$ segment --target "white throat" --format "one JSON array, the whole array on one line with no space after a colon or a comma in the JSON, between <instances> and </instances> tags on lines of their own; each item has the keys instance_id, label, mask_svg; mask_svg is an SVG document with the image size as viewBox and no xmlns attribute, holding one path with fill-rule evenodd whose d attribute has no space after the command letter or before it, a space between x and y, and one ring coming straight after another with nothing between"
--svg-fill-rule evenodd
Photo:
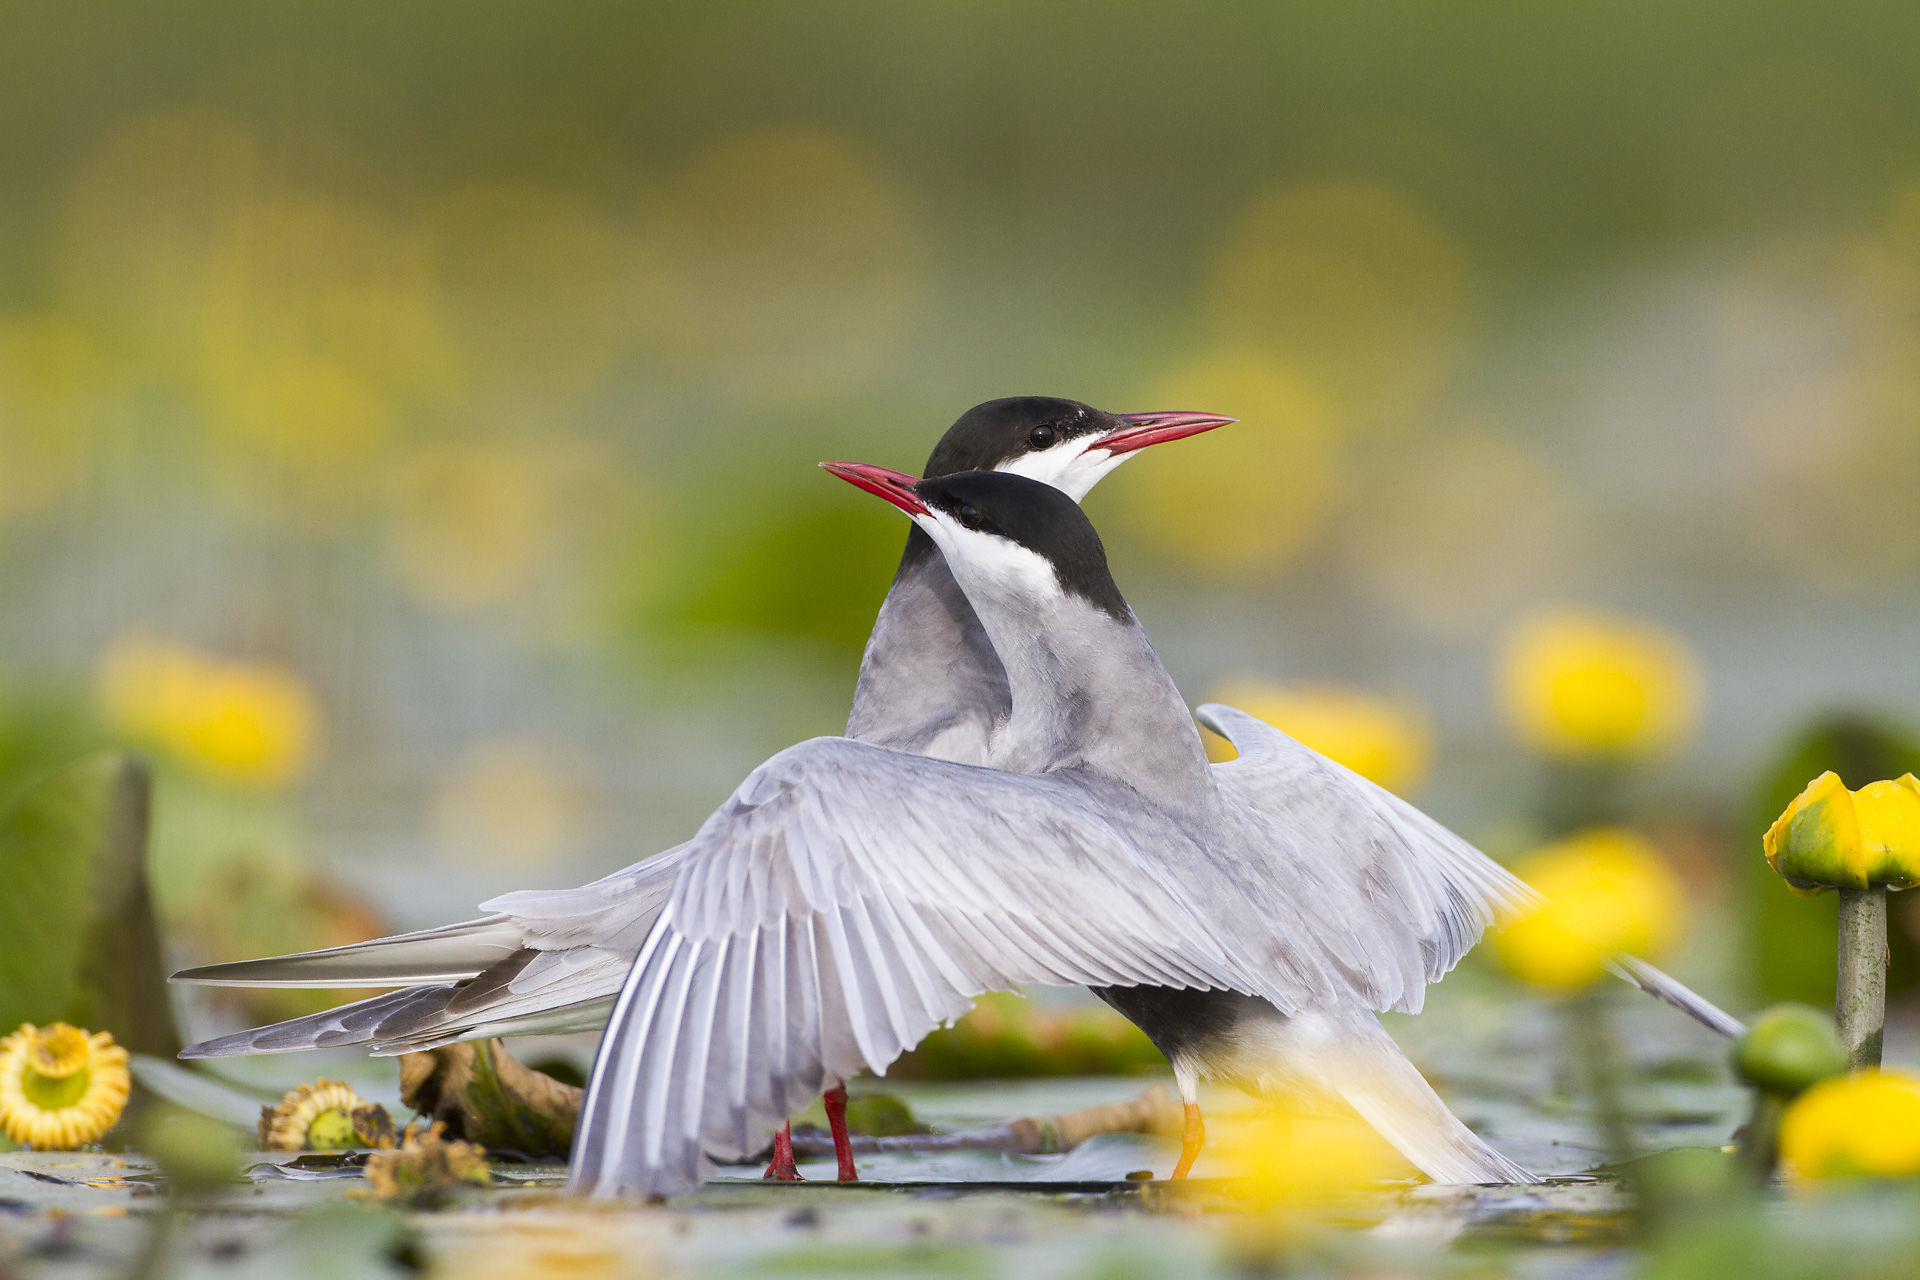
<instances>
[{"instance_id":1,"label":"white throat","mask_svg":"<svg viewBox=\"0 0 1920 1280\"><path fill-rule=\"evenodd\" d=\"M967 529L938 513L915 517L915 521L928 532L995 643L996 649L1003 652L1002 635L1014 627L1031 625L1042 616L1057 611L1067 596L1052 563L1031 549L997 535Z\"/></svg>"}]
</instances>

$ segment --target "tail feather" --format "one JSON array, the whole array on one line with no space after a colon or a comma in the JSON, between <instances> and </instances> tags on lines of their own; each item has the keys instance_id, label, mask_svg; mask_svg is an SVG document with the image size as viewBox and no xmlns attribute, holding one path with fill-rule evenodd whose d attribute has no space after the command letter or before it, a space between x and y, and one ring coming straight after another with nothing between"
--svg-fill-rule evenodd
<instances>
[{"instance_id":1,"label":"tail feather","mask_svg":"<svg viewBox=\"0 0 1920 1280\"><path fill-rule=\"evenodd\" d=\"M1286 1016L1265 1002L1249 998L1240 1001L1227 1029L1198 1044L1190 1060L1204 1074L1230 1080L1255 1093L1291 1106L1305 1099L1346 1104L1427 1177L1441 1183L1533 1183L1540 1179L1488 1145L1455 1116L1371 1013L1361 1009L1327 1009Z\"/></svg>"},{"instance_id":2,"label":"tail feather","mask_svg":"<svg viewBox=\"0 0 1920 1280\"><path fill-rule=\"evenodd\" d=\"M1611 967L1616 976L1680 1010L1706 1027L1725 1037L1736 1038L1746 1032L1745 1024L1719 1008L1667 974L1644 961L1624 953L1615 957Z\"/></svg>"},{"instance_id":3,"label":"tail feather","mask_svg":"<svg viewBox=\"0 0 1920 1280\"><path fill-rule=\"evenodd\" d=\"M244 987L297 988L343 988L453 982L471 978L522 947L525 929L505 915L494 915L452 925L316 951L188 969L171 975L171 982Z\"/></svg>"},{"instance_id":4,"label":"tail feather","mask_svg":"<svg viewBox=\"0 0 1920 1280\"><path fill-rule=\"evenodd\" d=\"M1341 1071L1327 1083L1392 1146L1433 1181L1443 1183L1534 1183L1540 1179L1488 1145L1453 1114L1424 1078L1381 1031L1380 1037L1391 1051L1366 1053L1355 1069Z\"/></svg>"},{"instance_id":5,"label":"tail feather","mask_svg":"<svg viewBox=\"0 0 1920 1280\"><path fill-rule=\"evenodd\" d=\"M518 1034L555 1034L602 1029L626 966L602 965L602 972L525 993L513 992L511 982L541 953L522 948L476 976L459 982L409 987L314 1014L228 1035L191 1046L181 1056L195 1058L327 1048L356 1047L378 1056L417 1051L465 1039Z\"/></svg>"},{"instance_id":6,"label":"tail feather","mask_svg":"<svg viewBox=\"0 0 1920 1280\"><path fill-rule=\"evenodd\" d=\"M321 1048L364 1045L381 1039L381 1028L429 1019L441 1012L457 988L454 984L410 988L387 993L318 1013L236 1033L192 1045L181 1051L180 1058L192 1059L289 1052Z\"/></svg>"}]
</instances>

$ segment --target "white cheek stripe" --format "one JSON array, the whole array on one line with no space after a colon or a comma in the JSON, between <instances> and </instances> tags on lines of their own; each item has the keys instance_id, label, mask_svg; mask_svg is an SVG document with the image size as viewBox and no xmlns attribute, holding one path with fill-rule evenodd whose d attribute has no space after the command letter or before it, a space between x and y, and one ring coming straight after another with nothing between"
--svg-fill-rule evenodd
<instances>
[{"instance_id":1,"label":"white cheek stripe","mask_svg":"<svg viewBox=\"0 0 1920 1280\"><path fill-rule=\"evenodd\" d=\"M1071 440L1050 449L1025 453L995 468L999 472L1016 474L1048 484L1065 492L1077 502L1081 501L1103 477L1133 455L1133 451L1114 454L1091 446L1101 437L1089 436L1076 440Z\"/></svg>"}]
</instances>

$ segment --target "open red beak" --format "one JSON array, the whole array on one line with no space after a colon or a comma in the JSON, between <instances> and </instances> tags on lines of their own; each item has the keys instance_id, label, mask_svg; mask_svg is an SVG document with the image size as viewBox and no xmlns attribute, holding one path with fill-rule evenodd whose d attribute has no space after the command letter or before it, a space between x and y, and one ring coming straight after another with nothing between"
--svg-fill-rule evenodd
<instances>
[{"instance_id":1,"label":"open red beak","mask_svg":"<svg viewBox=\"0 0 1920 1280\"><path fill-rule=\"evenodd\" d=\"M819 464L821 468L868 492L884 499L911 516L928 513L928 508L915 493L917 478L871 464L827 461Z\"/></svg>"},{"instance_id":2,"label":"open red beak","mask_svg":"<svg viewBox=\"0 0 1920 1280\"><path fill-rule=\"evenodd\" d=\"M1115 416L1126 425L1095 441L1089 448L1103 448L1116 455L1197 434L1235 422L1235 418L1199 412L1170 411L1164 412L1121 414Z\"/></svg>"}]
</instances>

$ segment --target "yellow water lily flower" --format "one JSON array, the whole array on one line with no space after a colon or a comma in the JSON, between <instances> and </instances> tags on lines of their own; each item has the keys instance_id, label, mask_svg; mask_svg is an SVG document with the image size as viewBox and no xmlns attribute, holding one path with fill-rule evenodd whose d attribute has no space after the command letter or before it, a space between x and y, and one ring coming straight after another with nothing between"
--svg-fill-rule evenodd
<instances>
[{"instance_id":1,"label":"yellow water lily flower","mask_svg":"<svg viewBox=\"0 0 1920 1280\"><path fill-rule=\"evenodd\" d=\"M1365 691L1331 684L1285 685L1246 678L1218 686L1208 700L1235 706L1266 721L1305 745L1399 795L1416 789L1426 777L1432 754L1432 736L1424 715L1416 707ZM1211 733L1205 735L1209 756L1216 760L1234 759L1233 747Z\"/></svg>"},{"instance_id":2,"label":"yellow water lily flower","mask_svg":"<svg viewBox=\"0 0 1920 1280\"><path fill-rule=\"evenodd\" d=\"M1873 782L1850 793L1837 775L1829 770L1813 780L1764 834L1763 846L1768 862L1796 893L1810 897L1828 889L1864 889L1874 885L1903 890L1920 883L1920 782L1910 773L1896 780Z\"/></svg>"},{"instance_id":3,"label":"yellow water lily flower","mask_svg":"<svg viewBox=\"0 0 1920 1280\"><path fill-rule=\"evenodd\" d=\"M1901 1072L1869 1070L1826 1080L1807 1090L1787 1109L1780 1132L1780 1154L1796 1178L1804 1180L1846 1177L1920 1177L1920 1079Z\"/></svg>"},{"instance_id":4,"label":"yellow water lily flower","mask_svg":"<svg viewBox=\"0 0 1920 1280\"><path fill-rule=\"evenodd\" d=\"M108 720L123 732L159 744L198 772L223 780L264 787L287 786L305 773L317 753L321 719L313 695L293 672L273 663L248 663L218 658L182 644L130 634L115 643L102 660L96 679L98 699Z\"/></svg>"},{"instance_id":5,"label":"yellow water lily flower","mask_svg":"<svg viewBox=\"0 0 1920 1280\"><path fill-rule=\"evenodd\" d=\"M12 1142L42 1150L73 1150L97 1140L118 1121L131 1091L127 1052L107 1032L91 1033L62 1022L42 1028L28 1022L0 1042L0 1128Z\"/></svg>"},{"instance_id":6,"label":"yellow water lily flower","mask_svg":"<svg viewBox=\"0 0 1920 1280\"><path fill-rule=\"evenodd\" d=\"M1540 850L1513 868L1515 874L1541 894L1541 901L1517 914L1492 938L1496 956L1511 974L1535 985L1558 990L1581 989L1601 976L1609 959L1622 951L1646 957L1668 948L1680 932L1684 899L1679 883L1656 847L1629 829L1608 827L1584 831Z\"/></svg>"},{"instance_id":7,"label":"yellow water lily flower","mask_svg":"<svg viewBox=\"0 0 1920 1280\"><path fill-rule=\"evenodd\" d=\"M322 1079L287 1092L276 1106L262 1108L257 1130L262 1149L273 1151L330 1151L361 1146L379 1146L380 1125L384 1120L384 1132L390 1139L393 1127L383 1108L365 1102L347 1083Z\"/></svg>"},{"instance_id":8,"label":"yellow water lily flower","mask_svg":"<svg viewBox=\"0 0 1920 1280\"><path fill-rule=\"evenodd\" d=\"M1209 1127L1208 1144L1200 1159L1203 1173L1226 1177L1225 1189L1249 1211L1233 1216L1226 1242L1229 1254L1249 1272L1272 1273L1279 1269L1269 1265L1302 1247L1354 1210L1356 1205L1385 1181L1412 1177L1416 1171L1352 1110L1333 1098L1301 1094L1257 1111L1224 1114Z\"/></svg>"},{"instance_id":9,"label":"yellow water lily flower","mask_svg":"<svg viewBox=\"0 0 1920 1280\"><path fill-rule=\"evenodd\" d=\"M1510 631L1502 648L1496 683L1506 720L1523 742L1547 755L1569 759L1635 758L1658 753L1686 738L1696 723L1700 699L1697 666L1685 641L1667 629L1642 621L1579 610L1553 610L1524 619Z\"/></svg>"}]
</instances>

